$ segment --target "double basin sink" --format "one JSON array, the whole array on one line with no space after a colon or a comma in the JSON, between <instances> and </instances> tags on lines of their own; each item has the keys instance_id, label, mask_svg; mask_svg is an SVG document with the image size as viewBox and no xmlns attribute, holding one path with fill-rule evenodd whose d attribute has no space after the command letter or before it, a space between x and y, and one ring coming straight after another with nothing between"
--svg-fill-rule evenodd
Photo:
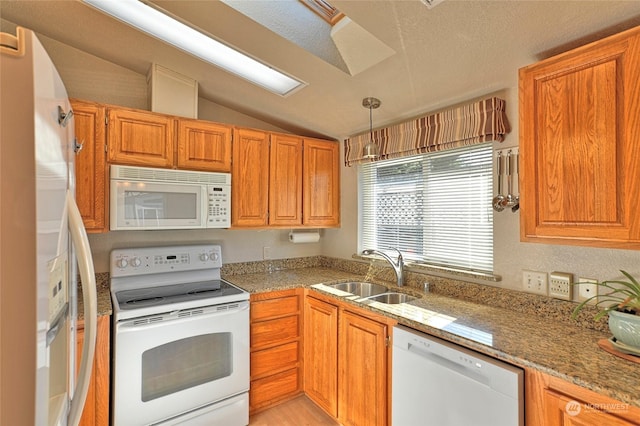
<instances>
[{"instance_id":1,"label":"double basin sink","mask_svg":"<svg viewBox=\"0 0 640 426\"><path fill-rule=\"evenodd\" d=\"M377 284L365 282L344 282L327 286L335 289L349 293L356 296L362 301L367 301L378 302L386 304L398 304L408 302L416 299L417 298L403 293L391 291L385 286Z\"/></svg>"}]
</instances>

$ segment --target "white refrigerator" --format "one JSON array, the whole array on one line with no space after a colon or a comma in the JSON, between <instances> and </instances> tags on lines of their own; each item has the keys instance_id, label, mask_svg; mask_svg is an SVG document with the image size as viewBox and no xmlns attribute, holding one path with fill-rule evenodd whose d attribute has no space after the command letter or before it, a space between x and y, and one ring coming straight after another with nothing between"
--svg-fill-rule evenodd
<instances>
[{"instance_id":1,"label":"white refrigerator","mask_svg":"<svg viewBox=\"0 0 640 426\"><path fill-rule=\"evenodd\" d=\"M59 75L48 55L33 32L18 27L15 34L0 33L0 425L77 425L83 409L92 368L96 333L96 294L94 270L86 234L75 200L74 161L76 147L73 116L65 88ZM79 370L76 375L77 277L79 272L83 286L85 337Z\"/></svg>"}]
</instances>

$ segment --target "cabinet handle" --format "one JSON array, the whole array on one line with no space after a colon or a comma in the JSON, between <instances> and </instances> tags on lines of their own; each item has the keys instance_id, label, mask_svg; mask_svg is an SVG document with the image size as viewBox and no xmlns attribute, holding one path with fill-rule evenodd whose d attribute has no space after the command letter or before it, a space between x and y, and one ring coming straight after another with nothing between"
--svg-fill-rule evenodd
<instances>
[{"instance_id":1,"label":"cabinet handle","mask_svg":"<svg viewBox=\"0 0 640 426\"><path fill-rule=\"evenodd\" d=\"M61 106L58 106L58 122L62 127L66 127L66 126L73 115L73 110L69 110L69 112L65 113Z\"/></svg>"},{"instance_id":2,"label":"cabinet handle","mask_svg":"<svg viewBox=\"0 0 640 426\"><path fill-rule=\"evenodd\" d=\"M74 152L77 154L81 152L79 151L82 151L84 144L85 141L84 140L80 143L78 143L77 138L74 138Z\"/></svg>"}]
</instances>

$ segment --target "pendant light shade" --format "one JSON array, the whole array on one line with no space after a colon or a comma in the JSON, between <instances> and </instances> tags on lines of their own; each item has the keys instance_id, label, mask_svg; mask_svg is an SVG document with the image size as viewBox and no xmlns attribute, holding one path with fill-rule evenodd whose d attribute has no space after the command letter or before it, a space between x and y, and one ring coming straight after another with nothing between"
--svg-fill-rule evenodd
<instances>
[{"instance_id":1,"label":"pendant light shade","mask_svg":"<svg viewBox=\"0 0 640 426\"><path fill-rule=\"evenodd\" d=\"M380 107L381 103L379 99L371 97L363 98L362 106L369 109L370 123L370 139L368 143L364 146L363 151L363 157L369 159L377 159L379 156L379 148L378 144L373 141L372 118L372 110Z\"/></svg>"}]
</instances>

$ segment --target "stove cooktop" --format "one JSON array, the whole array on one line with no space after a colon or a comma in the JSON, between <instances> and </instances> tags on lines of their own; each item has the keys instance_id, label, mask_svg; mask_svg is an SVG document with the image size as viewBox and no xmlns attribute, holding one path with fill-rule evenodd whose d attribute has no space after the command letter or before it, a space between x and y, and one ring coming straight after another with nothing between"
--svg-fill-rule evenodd
<instances>
[{"instance_id":1,"label":"stove cooktop","mask_svg":"<svg viewBox=\"0 0 640 426\"><path fill-rule=\"evenodd\" d=\"M203 301L203 304L207 304L204 300L242 294L244 291L220 279L200 282L186 283L139 289L125 290L119 291L115 293L115 297L120 310L131 310L170 305L178 306L184 302Z\"/></svg>"}]
</instances>

